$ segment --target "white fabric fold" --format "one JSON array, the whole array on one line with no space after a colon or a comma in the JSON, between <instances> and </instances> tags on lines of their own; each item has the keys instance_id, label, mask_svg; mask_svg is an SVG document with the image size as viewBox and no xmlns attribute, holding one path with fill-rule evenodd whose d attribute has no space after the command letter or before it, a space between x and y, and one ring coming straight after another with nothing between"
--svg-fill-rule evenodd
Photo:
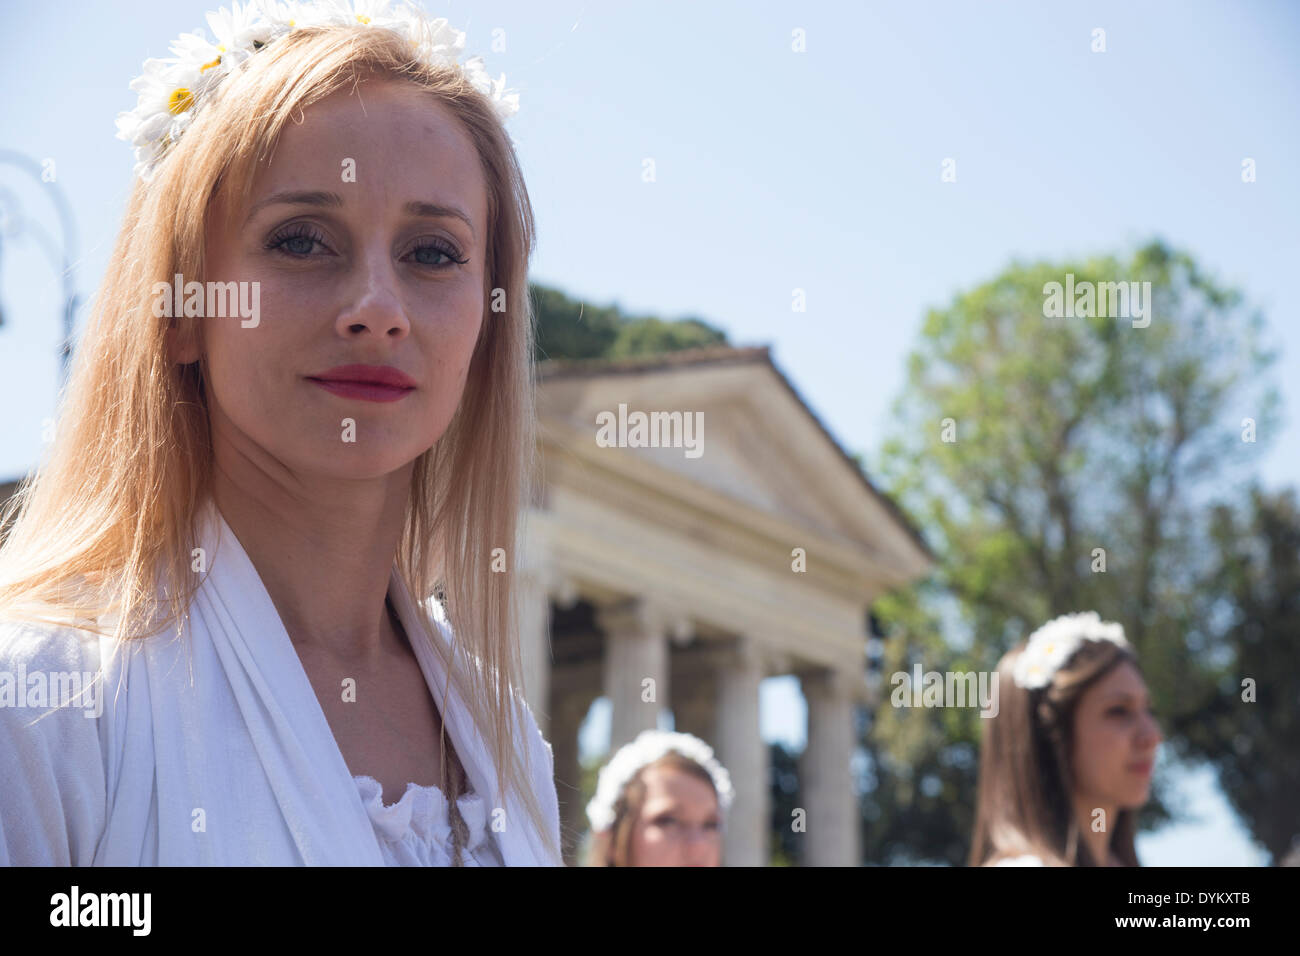
<instances>
[{"instance_id":1,"label":"white fabric fold","mask_svg":"<svg viewBox=\"0 0 1300 956\"><path fill-rule=\"evenodd\" d=\"M451 866L454 846L448 800L438 787L410 784L396 804L383 804L382 786L374 778L363 775L353 778L377 836L381 852L388 866ZM468 839L462 851L462 865L466 867L502 866L490 828L489 807L477 793L466 793L458 798L457 805L468 831Z\"/></svg>"}]
</instances>

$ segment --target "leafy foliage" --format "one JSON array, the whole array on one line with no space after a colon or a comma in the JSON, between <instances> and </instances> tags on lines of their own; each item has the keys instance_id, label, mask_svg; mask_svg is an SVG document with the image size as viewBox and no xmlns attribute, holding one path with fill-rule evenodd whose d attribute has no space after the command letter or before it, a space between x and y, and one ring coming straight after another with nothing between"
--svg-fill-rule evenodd
<instances>
[{"instance_id":1,"label":"leafy foliage","mask_svg":"<svg viewBox=\"0 0 1300 956\"><path fill-rule=\"evenodd\" d=\"M1220 691L1186 732L1186 749L1214 766L1228 799L1276 861L1300 846L1300 813L1296 813L1300 786L1300 670L1297 666L1296 640L1300 637L1300 514L1294 490L1271 494L1254 487L1247 505L1237 509L1222 504L1213 511L1211 528L1217 559L1210 592L1222 601L1224 643L1233 656L1220 681Z\"/></svg>"},{"instance_id":2,"label":"leafy foliage","mask_svg":"<svg viewBox=\"0 0 1300 956\"><path fill-rule=\"evenodd\" d=\"M625 315L617 306L594 306L571 298L558 290L535 285L532 289L537 325L537 359L558 358L578 359L615 358L667 352L690 348L727 344L726 334L698 318L690 317L672 321L650 316L637 317Z\"/></svg>"},{"instance_id":3,"label":"leafy foliage","mask_svg":"<svg viewBox=\"0 0 1300 956\"><path fill-rule=\"evenodd\" d=\"M1065 264L1013 264L1001 275L929 313L908 364L908 382L894 409L894 429L878 455L875 473L926 534L940 561L933 579L880 601L875 610L890 630L883 673L909 669L916 660L927 670L989 670L1005 651L1053 616L1088 609L1122 623L1137 652L1167 735L1177 751L1186 754L1193 730L1221 701L1231 650L1212 625L1214 564L1208 534L1210 499L1250 470L1276 419L1277 397L1264 376L1274 357L1262 347L1263 319L1188 257L1155 240L1124 261L1112 256ZM914 849L952 863L963 863L972 820L980 717L974 709L912 710L889 707L887 694L866 744L878 778L863 807L880 858ZM1044 286L1069 274L1079 283L1151 282L1152 318L1145 329L1121 318L1046 318ZM1260 442L1243 441L1243 418L1253 419ZM1145 816L1148 823L1164 814L1158 799ZM1286 636L1272 631L1266 641L1282 643Z\"/></svg>"}]
</instances>

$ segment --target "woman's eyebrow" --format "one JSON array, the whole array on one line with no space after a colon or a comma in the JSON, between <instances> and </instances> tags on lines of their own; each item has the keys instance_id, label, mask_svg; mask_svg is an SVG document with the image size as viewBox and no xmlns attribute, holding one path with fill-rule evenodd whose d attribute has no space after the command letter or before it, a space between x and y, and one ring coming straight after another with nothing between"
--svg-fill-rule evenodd
<instances>
[{"instance_id":1,"label":"woman's eyebrow","mask_svg":"<svg viewBox=\"0 0 1300 956\"><path fill-rule=\"evenodd\" d=\"M418 201L411 201L406 204L404 209L409 215L426 218L457 218L464 222L469 229L473 238L477 238L473 223L468 215L460 209L454 206Z\"/></svg>"},{"instance_id":2,"label":"woman's eyebrow","mask_svg":"<svg viewBox=\"0 0 1300 956\"><path fill-rule=\"evenodd\" d=\"M325 191L281 191L259 201L252 206L245 221L246 225L259 211L268 206L277 204L296 205L306 205L322 207L340 207L344 205L344 200L339 194ZM421 201L409 201L403 209L409 215L427 218L457 218L464 222L476 239L476 232L469 216L463 211L455 206Z\"/></svg>"},{"instance_id":3,"label":"woman's eyebrow","mask_svg":"<svg viewBox=\"0 0 1300 956\"><path fill-rule=\"evenodd\" d=\"M279 204L341 207L344 203L342 197L335 193L324 191L283 191L274 194L253 204L245 221L245 226L261 210L267 206Z\"/></svg>"},{"instance_id":4,"label":"woman's eyebrow","mask_svg":"<svg viewBox=\"0 0 1300 956\"><path fill-rule=\"evenodd\" d=\"M1142 699L1142 696L1135 693L1122 691L1117 691L1110 694L1105 698L1108 702L1123 701L1134 701Z\"/></svg>"}]
</instances>

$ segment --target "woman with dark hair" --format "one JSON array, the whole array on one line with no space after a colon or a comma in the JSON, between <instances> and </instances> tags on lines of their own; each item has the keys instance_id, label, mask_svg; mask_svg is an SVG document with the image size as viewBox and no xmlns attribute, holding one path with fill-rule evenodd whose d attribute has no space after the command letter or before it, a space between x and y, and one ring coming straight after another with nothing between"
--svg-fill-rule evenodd
<instances>
[{"instance_id":1,"label":"woman with dark hair","mask_svg":"<svg viewBox=\"0 0 1300 956\"><path fill-rule=\"evenodd\" d=\"M1137 866L1135 813L1148 799L1153 763L1162 736L1150 707L1149 696L1134 653L1118 624L1102 622L1095 612L1058 617L1035 632L1025 644L1007 653L998 664L999 713L989 720L982 746L977 811L969 864L973 865Z\"/></svg>"}]
</instances>

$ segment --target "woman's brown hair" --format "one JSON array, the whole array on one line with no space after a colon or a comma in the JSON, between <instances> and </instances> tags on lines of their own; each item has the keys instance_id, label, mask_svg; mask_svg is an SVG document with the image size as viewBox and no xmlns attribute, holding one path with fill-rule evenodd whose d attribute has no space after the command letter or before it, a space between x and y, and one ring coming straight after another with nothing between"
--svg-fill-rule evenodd
<instances>
[{"instance_id":1,"label":"woman's brown hair","mask_svg":"<svg viewBox=\"0 0 1300 956\"><path fill-rule=\"evenodd\" d=\"M987 721L981 749L977 809L969 865L979 866L1022 855L1035 855L1051 866L1104 866L1108 861L1095 861L1080 834L1073 801L1072 757L1075 715L1082 694L1122 662L1138 665L1132 650L1109 641L1086 641L1045 688L1025 689L1014 683L1015 662L1024 649L1023 644L1004 655L998 666L999 712ZM1121 808L1110 832L1110 849L1125 865L1138 866L1134 843L1136 831L1135 811Z\"/></svg>"}]
</instances>

